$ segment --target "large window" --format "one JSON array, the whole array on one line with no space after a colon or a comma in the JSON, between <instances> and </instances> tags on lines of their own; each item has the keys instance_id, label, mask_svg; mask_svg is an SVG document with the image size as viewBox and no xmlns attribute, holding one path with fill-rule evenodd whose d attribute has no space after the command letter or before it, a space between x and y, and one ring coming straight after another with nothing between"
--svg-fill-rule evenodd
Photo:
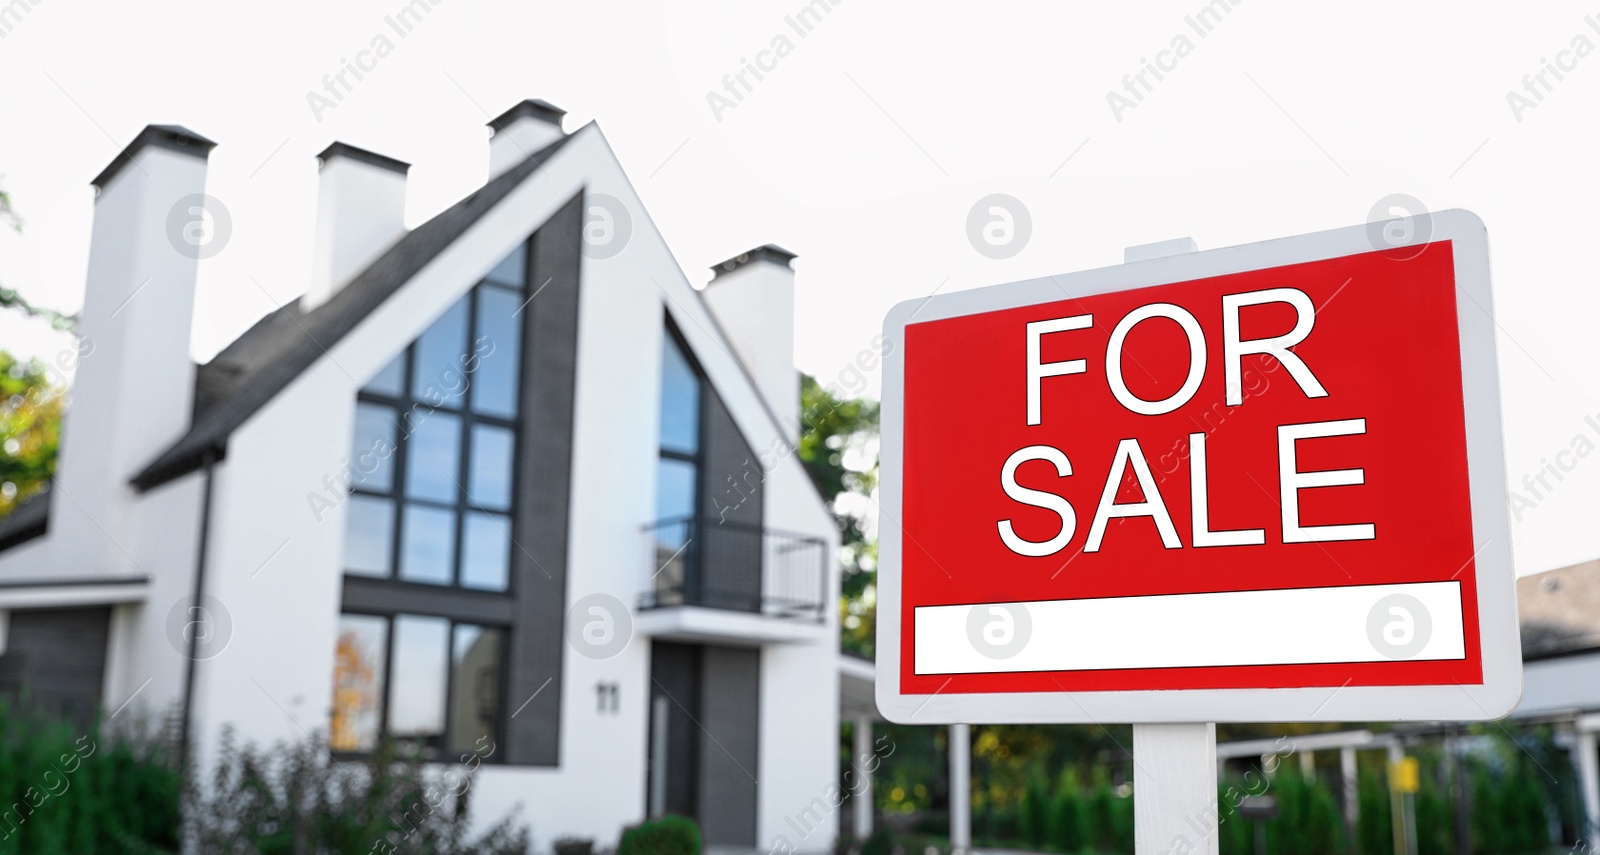
<instances>
[{"instance_id":1,"label":"large window","mask_svg":"<svg viewBox=\"0 0 1600 855\"><path fill-rule=\"evenodd\" d=\"M506 635L502 629L475 625L435 616L402 614L393 616L346 614L341 617L337 644L335 694L329 747L339 752L366 752L375 749L383 733L421 743L430 755L452 757L489 748L500 738L501 680Z\"/></svg>"},{"instance_id":2,"label":"large window","mask_svg":"<svg viewBox=\"0 0 1600 855\"><path fill-rule=\"evenodd\" d=\"M679 604L692 594L697 508L700 487L703 381L696 367L687 356L683 342L669 325L663 337L658 466L656 476L656 506L655 547L657 571L654 578L656 604Z\"/></svg>"},{"instance_id":3,"label":"large window","mask_svg":"<svg viewBox=\"0 0 1600 855\"><path fill-rule=\"evenodd\" d=\"M526 300L526 246L518 248L430 326L357 394L343 571L347 577L394 592L435 586L462 593L412 600L399 609L358 607L341 616L337 645L331 747L342 752L370 752L384 735L421 742L433 756L453 756L479 748L479 739L497 740L502 719L502 688L508 630L487 625L460 604L462 595L508 601L512 588L511 560L522 363L521 318Z\"/></svg>"},{"instance_id":4,"label":"large window","mask_svg":"<svg viewBox=\"0 0 1600 855\"><path fill-rule=\"evenodd\" d=\"M524 298L525 250L518 249L448 311L358 393L344 567L347 574L490 591L508 591L511 547L512 476L515 459L521 341L518 319Z\"/></svg>"}]
</instances>

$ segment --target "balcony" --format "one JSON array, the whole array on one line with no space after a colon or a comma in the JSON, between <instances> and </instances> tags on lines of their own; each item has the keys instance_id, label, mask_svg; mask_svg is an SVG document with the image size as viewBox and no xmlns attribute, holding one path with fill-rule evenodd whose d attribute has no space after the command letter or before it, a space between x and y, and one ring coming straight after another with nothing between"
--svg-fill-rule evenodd
<instances>
[{"instance_id":1,"label":"balcony","mask_svg":"<svg viewBox=\"0 0 1600 855\"><path fill-rule=\"evenodd\" d=\"M825 622L827 603L827 542L821 538L703 517L685 517L658 521L645 527L649 582L640 599L640 629L656 637L722 642L797 641L817 635Z\"/></svg>"}]
</instances>

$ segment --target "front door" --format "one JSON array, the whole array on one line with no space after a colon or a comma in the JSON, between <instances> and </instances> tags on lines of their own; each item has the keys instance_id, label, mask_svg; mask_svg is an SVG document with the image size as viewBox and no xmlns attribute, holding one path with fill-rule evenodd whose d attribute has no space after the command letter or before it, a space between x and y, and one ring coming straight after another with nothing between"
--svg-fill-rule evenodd
<instances>
[{"instance_id":1,"label":"front door","mask_svg":"<svg viewBox=\"0 0 1600 855\"><path fill-rule=\"evenodd\" d=\"M698 821L705 845L756 846L758 727L760 650L658 642L652 645L650 728L646 801L651 817L672 812Z\"/></svg>"}]
</instances>

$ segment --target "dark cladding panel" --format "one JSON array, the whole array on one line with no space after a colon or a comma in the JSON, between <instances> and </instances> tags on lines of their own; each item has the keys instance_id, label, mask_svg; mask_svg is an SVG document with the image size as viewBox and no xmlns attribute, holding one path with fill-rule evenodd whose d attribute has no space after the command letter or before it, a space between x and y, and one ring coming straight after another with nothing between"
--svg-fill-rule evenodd
<instances>
[{"instance_id":1,"label":"dark cladding panel","mask_svg":"<svg viewBox=\"0 0 1600 855\"><path fill-rule=\"evenodd\" d=\"M762 589L762 544L761 531L765 474L757 454L753 452L715 390L708 386L704 408L703 486L701 492L701 600L710 607L759 612Z\"/></svg>"},{"instance_id":2,"label":"dark cladding panel","mask_svg":"<svg viewBox=\"0 0 1600 855\"><path fill-rule=\"evenodd\" d=\"M10 613L5 652L0 658L0 693L12 699L25 699L25 705L42 713L69 721L79 728L88 728L100 713L109 633L110 607L95 608L16 610Z\"/></svg>"},{"instance_id":3,"label":"dark cladding panel","mask_svg":"<svg viewBox=\"0 0 1600 855\"><path fill-rule=\"evenodd\" d=\"M708 738L700 744L701 770L699 786L700 821L705 844L748 847L756 846L759 728L760 650L709 646L703 648L701 720Z\"/></svg>"},{"instance_id":4,"label":"dark cladding panel","mask_svg":"<svg viewBox=\"0 0 1600 855\"><path fill-rule=\"evenodd\" d=\"M522 385L520 455L517 466L518 507L512 533L519 548L513 549L512 583L517 605L509 661L507 706L520 711L508 721L508 763L556 767L560 758L560 725L564 620L569 547L568 528L572 478L572 447L582 239L583 195L572 198L534 234L529 250L529 291L538 295L524 308L524 380Z\"/></svg>"}]
</instances>

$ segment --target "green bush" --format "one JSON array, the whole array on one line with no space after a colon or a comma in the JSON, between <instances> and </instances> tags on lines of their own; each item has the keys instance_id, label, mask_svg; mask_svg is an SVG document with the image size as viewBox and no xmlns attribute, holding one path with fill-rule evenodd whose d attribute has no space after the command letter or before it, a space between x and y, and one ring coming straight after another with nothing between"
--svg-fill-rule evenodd
<instances>
[{"instance_id":1,"label":"green bush","mask_svg":"<svg viewBox=\"0 0 1600 855\"><path fill-rule=\"evenodd\" d=\"M423 776L423 750L410 743L386 743L364 760L330 761L325 744L315 739L265 750L239 746L227 732L206 781L191 781L185 800L200 853L252 852L262 855L330 851L376 855L522 855L532 846L529 832L505 819L474 840L466 835L472 776L482 761L449 765L440 775Z\"/></svg>"},{"instance_id":2,"label":"green bush","mask_svg":"<svg viewBox=\"0 0 1600 855\"><path fill-rule=\"evenodd\" d=\"M1075 773L1069 769L1064 773L1050 805L1047 826L1047 841L1050 849L1065 853L1080 853L1085 847L1083 807L1080 784Z\"/></svg>"},{"instance_id":3,"label":"green bush","mask_svg":"<svg viewBox=\"0 0 1600 855\"><path fill-rule=\"evenodd\" d=\"M1050 796L1047 784L1042 777L1034 776L1024 790L1020 807L1019 828L1022 842L1034 850L1042 849L1046 843Z\"/></svg>"},{"instance_id":4,"label":"green bush","mask_svg":"<svg viewBox=\"0 0 1600 855\"><path fill-rule=\"evenodd\" d=\"M1285 768L1280 768L1271 783L1271 793L1277 797L1279 816L1267 823L1267 844L1270 852L1304 855L1337 855L1340 851L1341 821L1336 798L1331 791L1314 776L1309 778Z\"/></svg>"},{"instance_id":5,"label":"green bush","mask_svg":"<svg viewBox=\"0 0 1600 855\"><path fill-rule=\"evenodd\" d=\"M0 839L0 855L16 853L87 853L109 851L137 853L175 851L178 847L180 778L164 745L141 746L102 736L96 727L77 731L70 725L16 712L9 704L0 702Z\"/></svg>"},{"instance_id":6,"label":"green bush","mask_svg":"<svg viewBox=\"0 0 1600 855\"><path fill-rule=\"evenodd\" d=\"M1102 772L1090 792L1083 812L1085 840L1092 851L1100 853L1127 853L1133 851L1133 799L1116 797L1108 780Z\"/></svg>"},{"instance_id":7,"label":"green bush","mask_svg":"<svg viewBox=\"0 0 1600 855\"><path fill-rule=\"evenodd\" d=\"M895 845L895 839L892 829L886 824L879 824L861 846L861 855L892 855ZM619 853L619 855L626 855L626 853Z\"/></svg>"},{"instance_id":8,"label":"green bush","mask_svg":"<svg viewBox=\"0 0 1600 855\"><path fill-rule=\"evenodd\" d=\"M622 836L617 855L701 855L701 838L699 829L693 820L681 816L669 814L658 819L645 822L627 829ZM864 853L871 844L871 838L863 847Z\"/></svg>"},{"instance_id":9,"label":"green bush","mask_svg":"<svg viewBox=\"0 0 1600 855\"><path fill-rule=\"evenodd\" d=\"M1358 777L1358 813L1357 828L1358 848L1362 855L1390 855L1393 851L1392 807L1386 779L1382 774L1367 772Z\"/></svg>"}]
</instances>

